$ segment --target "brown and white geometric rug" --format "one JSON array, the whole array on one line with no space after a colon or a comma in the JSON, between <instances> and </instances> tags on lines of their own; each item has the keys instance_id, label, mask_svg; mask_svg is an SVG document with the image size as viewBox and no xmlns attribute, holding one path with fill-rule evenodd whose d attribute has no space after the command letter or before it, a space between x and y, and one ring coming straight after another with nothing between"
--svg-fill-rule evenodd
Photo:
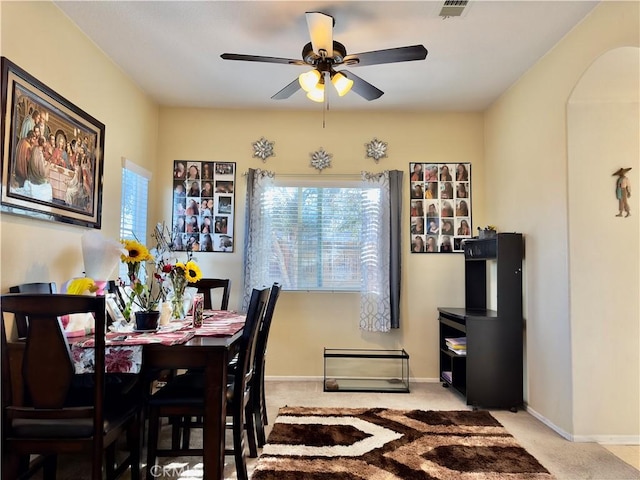
<instances>
[{"instance_id":1,"label":"brown and white geometric rug","mask_svg":"<svg viewBox=\"0 0 640 480\"><path fill-rule=\"evenodd\" d=\"M440 411L400 410L377 408L372 409L285 407L280 409L251 480L456 480L553 479L551 475L534 457L527 453L488 411Z\"/></svg>"}]
</instances>

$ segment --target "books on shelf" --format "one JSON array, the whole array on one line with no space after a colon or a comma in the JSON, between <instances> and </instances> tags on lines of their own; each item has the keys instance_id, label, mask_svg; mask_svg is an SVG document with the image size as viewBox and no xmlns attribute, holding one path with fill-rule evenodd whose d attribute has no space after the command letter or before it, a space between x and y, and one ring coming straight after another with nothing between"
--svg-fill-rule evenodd
<instances>
[{"instance_id":1,"label":"books on shelf","mask_svg":"<svg viewBox=\"0 0 640 480\"><path fill-rule=\"evenodd\" d=\"M448 346L450 346L454 348L462 348L462 349L466 348L466 337L458 337L456 338L445 338L445 342L446 342Z\"/></svg>"},{"instance_id":2,"label":"books on shelf","mask_svg":"<svg viewBox=\"0 0 640 480\"><path fill-rule=\"evenodd\" d=\"M442 371L441 375L443 380L447 381L448 383L452 383L452 372L450 371Z\"/></svg>"},{"instance_id":3,"label":"books on shelf","mask_svg":"<svg viewBox=\"0 0 640 480\"><path fill-rule=\"evenodd\" d=\"M449 349L450 351L459 356L466 356L466 350L459 350Z\"/></svg>"},{"instance_id":4,"label":"books on shelf","mask_svg":"<svg viewBox=\"0 0 640 480\"><path fill-rule=\"evenodd\" d=\"M445 338L445 342L448 349L459 355L466 355L466 337L458 337L456 338Z\"/></svg>"}]
</instances>

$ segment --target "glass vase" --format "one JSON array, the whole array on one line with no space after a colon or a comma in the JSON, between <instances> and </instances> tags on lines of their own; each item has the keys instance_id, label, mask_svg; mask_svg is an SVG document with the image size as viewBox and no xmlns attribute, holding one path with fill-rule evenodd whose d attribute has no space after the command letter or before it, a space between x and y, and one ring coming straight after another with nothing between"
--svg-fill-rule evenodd
<instances>
[{"instance_id":1,"label":"glass vase","mask_svg":"<svg viewBox=\"0 0 640 480\"><path fill-rule=\"evenodd\" d=\"M174 292L170 300L171 301L172 315L171 315L173 319L183 319L186 317L184 305L185 305L184 298L184 294Z\"/></svg>"}]
</instances>

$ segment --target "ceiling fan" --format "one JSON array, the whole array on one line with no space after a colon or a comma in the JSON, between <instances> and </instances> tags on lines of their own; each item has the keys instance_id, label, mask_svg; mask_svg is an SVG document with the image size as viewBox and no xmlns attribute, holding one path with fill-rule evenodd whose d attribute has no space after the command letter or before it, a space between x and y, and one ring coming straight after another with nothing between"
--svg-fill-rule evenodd
<instances>
[{"instance_id":1,"label":"ceiling fan","mask_svg":"<svg viewBox=\"0 0 640 480\"><path fill-rule=\"evenodd\" d=\"M323 102L325 98L324 88L328 81L332 83L341 97L351 90L370 102L382 96L384 92L356 75L343 69L336 71L334 67L345 66L363 66L419 60L424 60L428 52L424 45L416 45L380 50L348 55L345 46L333 39L333 28L336 20L331 16L320 12L306 12L306 18L311 41L304 46L302 52L302 60L274 57L226 53L221 55L221 59L286 64L313 67L313 69L304 73L270 98L279 100L288 98L302 88L307 92L307 97L316 102Z\"/></svg>"}]
</instances>

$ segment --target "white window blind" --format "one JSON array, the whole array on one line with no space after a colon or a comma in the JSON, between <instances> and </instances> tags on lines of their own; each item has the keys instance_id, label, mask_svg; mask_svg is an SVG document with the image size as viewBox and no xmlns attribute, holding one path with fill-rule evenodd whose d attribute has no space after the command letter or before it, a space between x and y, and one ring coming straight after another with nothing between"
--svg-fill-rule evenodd
<instances>
[{"instance_id":1,"label":"white window blind","mask_svg":"<svg viewBox=\"0 0 640 480\"><path fill-rule=\"evenodd\" d=\"M267 254L269 280L281 282L285 290L336 290L359 291L361 283L361 248L360 241L362 188L349 185L354 182L345 182L340 187L334 182L329 186L278 185L269 187L262 198L263 212L267 215L266 224L272 247Z\"/></svg>"},{"instance_id":2,"label":"white window blind","mask_svg":"<svg viewBox=\"0 0 640 480\"><path fill-rule=\"evenodd\" d=\"M147 220L148 198L148 186L151 175L147 170L126 159L123 159L122 166L122 183L120 233L120 239L135 239L146 245L147 243ZM127 278L126 266L120 264L120 278Z\"/></svg>"}]
</instances>

